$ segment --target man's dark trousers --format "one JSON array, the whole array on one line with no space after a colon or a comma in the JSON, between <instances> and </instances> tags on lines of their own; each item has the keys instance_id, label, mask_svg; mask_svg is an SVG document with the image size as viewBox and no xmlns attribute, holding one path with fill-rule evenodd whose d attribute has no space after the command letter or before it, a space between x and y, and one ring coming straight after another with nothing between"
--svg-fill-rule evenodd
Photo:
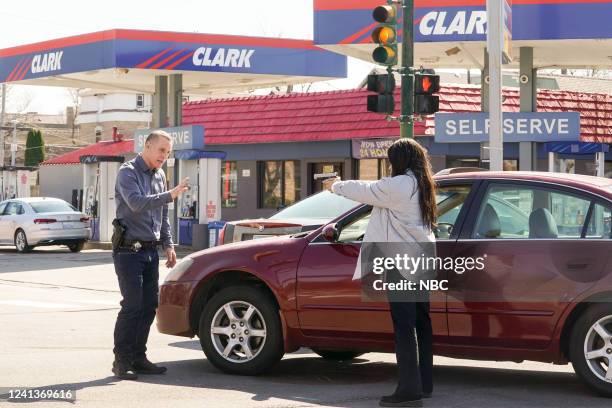
<instances>
[{"instance_id":1,"label":"man's dark trousers","mask_svg":"<svg viewBox=\"0 0 612 408\"><path fill-rule=\"evenodd\" d=\"M431 393L433 389L433 382L432 375L433 365L432 342L432 327L429 312L429 301L389 301L395 334L396 353L399 375L399 382L395 392L397 396L410 398L419 397L424 393Z\"/></svg>"},{"instance_id":2,"label":"man's dark trousers","mask_svg":"<svg viewBox=\"0 0 612 408\"><path fill-rule=\"evenodd\" d=\"M121 308L117 318L114 333L114 349L115 359L130 362L144 359L146 352L146 345L151 325L155 317L158 301L159 256L156 249L149 248L134 252L122 249L113 253L114 264L122 297Z\"/></svg>"}]
</instances>

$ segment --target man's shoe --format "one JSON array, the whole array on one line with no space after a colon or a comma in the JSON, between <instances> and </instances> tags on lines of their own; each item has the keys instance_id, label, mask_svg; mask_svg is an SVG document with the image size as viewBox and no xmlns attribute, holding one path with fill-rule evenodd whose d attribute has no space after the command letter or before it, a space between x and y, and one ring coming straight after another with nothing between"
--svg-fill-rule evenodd
<instances>
[{"instance_id":1,"label":"man's shoe","mask_svg":"<svg viewBox=\"0 0 612 408\"><path fill-rule=\"evenodd\" d=\"M112 371L115 375L116 378L123 380L136 380L138 377L133 367L128 362L121 360L117 361L114 361Z\"/></svg>"},{"instance_id":2,"label":"man's shoe","mask_svg":"<svg viewBox=\"0 0 612 408\"><path fill-rule=\"evenodd\" d=\"M384 407L422 407L423 405L422 398L399 397L394 394L392 395L382 397L379 402L379 406Z\"/></svg>"},{"instance_id":3,"label":"man's shoe","mask_svg":"<svg viewBox=\"0 0 612 408\"><path fill-rule=\"evenodd\" d=\"M136 372L136 373L141 374L151 375L158 374L162 374L166 372L168 368L161 366L159 366L151 362L145 357L144 359L133 361L132 366Z\"/></svg>"}]
</instances>

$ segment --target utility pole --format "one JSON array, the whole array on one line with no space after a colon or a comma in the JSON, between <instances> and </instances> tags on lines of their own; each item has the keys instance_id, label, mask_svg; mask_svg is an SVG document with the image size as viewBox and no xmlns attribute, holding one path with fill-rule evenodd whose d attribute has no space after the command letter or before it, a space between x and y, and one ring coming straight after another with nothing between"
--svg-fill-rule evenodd
<instances>
[{"instance_id":1,"label":"utility pole","mask_svg":"<svg viewBox=\"0 0 612 408\"><path fill-rule=\"evenodd\" d=\"M5 151L4 149L5 145L4 132L3 128L5 120L6 93L6 86L5 83L1 84L1 94L0 117L0 167L4 167L5 155Z\"/></svg>"},{"instance_id":2,"label":"utility pole","mask_svg":"<svg viewBox=\"0 0 612 408\"><path fill-rule=\"evenodd\" d=\"M490 170L497 171L503 171L503 143L502 110L502 47L503 41L502 24L502 1L498 0L487 0L486 3L488 27L487 28L487 42L489 66L489 119L490 123L489 130Z\"/></svg>"},{"instance_id":3,"label":"utility pole","mask_svg":"<svg viewBox=\"0 0 612 408\"><path fill-rule=\"evenodd\" d=\"M402 21L402 32L401 61L401 97L400 122L400 138L414 138L414 132L413 119L414 109L413 103L414 97L414 73L413 69L414 61L413 42L414 44L413 33L414 7L414 0L402 0L402 7L403 14Z\"/></svg>"},{"instance_id":4,"label":"utility pole","mask_svg":"<svg viewBox=\"0 0 612 408\"><path fill-rule=\"evenodd\" d=\"M13 120L13 131L11 147L11 165L13 168L16 164L16 160L17 142L17 120Z\"/></svg>"}]
</instances>

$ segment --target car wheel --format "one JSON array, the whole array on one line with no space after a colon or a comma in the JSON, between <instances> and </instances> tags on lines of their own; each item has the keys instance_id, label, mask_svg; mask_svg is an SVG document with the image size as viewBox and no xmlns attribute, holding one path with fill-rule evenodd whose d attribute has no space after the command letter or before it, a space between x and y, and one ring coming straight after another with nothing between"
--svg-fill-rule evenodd
<instances>
[{"instance_id":1,"label":"car wheel","mask_svg":"<svg viewBox=\"0 0 612 408\"><path fill-rule=\"evenodd\" d=\"M19 253L25 253L30 252L33 248L33 246L28 245L28 243L27 238L25 233L22 229L18 229L15 234L14 241L14 243L16 248Z\"/></svg>"},{"instance_id":2,"label":"car wheel","mask_svg":"<svg viewBox=\"0 0 612 408\"><path fill-rule=\"evenodd\" d=\"M354 359L364 354L363 352L349 351L327 350L316 349L312 350L321 357L327 360L342 361L346 361Z\"/></svg>"},{"instance_id":3,"label":"car wheel","mask_svg":"<svg viewBox=\"0 0 612 408\"><path fill-rule=\"evenodd\" d=\"M256 375L269 369L281 359L284 353L282 329L278 308L267 292L251 286L232 286L222 290L211 298L205 306L201 316L198 333L202 348L208 359L212 364L221 370L232 374L249 375Z\"/></svg>"},{"instance_id":4,"label":"car wheel","mask_svg":"<svg viewBox=\"0 0 612 408\"><path fill-rule=\"evenodd\" d=\"M589 307L576 323L570 338L570 359L576 373L586 384L599 393L608 397L612 397L612 305L607 303L600 303Z\"/></svg>"},{"instance_id":5,"label":"car wheel","mask_svg":"<svg viewBox=\"0 0 612 408\"><path fill-rule=\"evenodd\" d=\"M84 241L79 241L79 242L71 244L68 245L69 250L74 253L77 253L82 251L84 247L85 243Z\"/></svg>"}]
</instances>

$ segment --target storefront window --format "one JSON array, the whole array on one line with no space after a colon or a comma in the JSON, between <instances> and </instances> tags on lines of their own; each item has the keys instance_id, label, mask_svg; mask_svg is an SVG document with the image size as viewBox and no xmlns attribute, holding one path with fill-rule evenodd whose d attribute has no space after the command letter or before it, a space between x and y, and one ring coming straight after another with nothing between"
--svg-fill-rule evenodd
<instances>
[{"instance_id":1,"label":"storefront window","mask_svg":"<svg viewBox=\"0 0 612 408\"><path fill-rule=\"evenodd\" d=\"M221 198L222 196L221 204L222 208L237 208L237 163L234 161L222 161L221 176Z\"/></svg>"},{"instance_id":2,"label":"storefront window","mask_svg":"<svg viewBox=\"0 0 612 408\"><path fill-rule=\"evenodd\" d=\"M359 180L377 180L383 177L387 177L391 176L391 172L390 163L388 159L384 158L385 159L359 159Z\"/></svg>"},{"instance_id":3,"label":"storefront window","mask_svg":"<svg viewBox=\"0 0 612 408\"><path fill-rule=\"evenodd\" d=\"M379 176L379 159L360 159L359 162L359 180L378 180Z\"/></svg>"},{"instance_id":4,"label":"storefront window","mask_svg":"<svg viewBox=\"0 0 612 408\"><path fill-rule=\"evenodd\" d=\"M518 160L503 160L503 171L517 171L518 169Z\"/></svg>"},{"instance_id":5,"label":"storefront window","mask_svg":"<svg viewBox=\"0 0 612 408\"><path fill-rule=\"evenodd\" d=\"M258 163L258 178L260 195L259 208L269 208L276 209L288 206L299 200L301 194L300 161L266 161Z\"/></svg>"},{"instance_id":6,"label":"storefront window","mask_svg":"<svg viewBox=\"0 0 612 408\"><path fill-rule=\"evenodd\" d=\"M284 199L283 206L288 206L300 200L301 193L301 189L300 168L298 161L284 161Z\"/></svg>"},{"instance_id":7,"label":"storefront window","mask_svg":"<svg viewBox=\"0 0 612 408\"><path fill-rule=\"evenodd\" d=\"M322 179L314 180L314 175L318 174L327 173L337 173L338 177L343 178L343 167L344 167L342 162L338 162L334 163L311 163L308 165L309 169L308 172L310 181L310 185L308 193L313 194L317 193L323 190Z\"/></svg>"}]
</instances>

